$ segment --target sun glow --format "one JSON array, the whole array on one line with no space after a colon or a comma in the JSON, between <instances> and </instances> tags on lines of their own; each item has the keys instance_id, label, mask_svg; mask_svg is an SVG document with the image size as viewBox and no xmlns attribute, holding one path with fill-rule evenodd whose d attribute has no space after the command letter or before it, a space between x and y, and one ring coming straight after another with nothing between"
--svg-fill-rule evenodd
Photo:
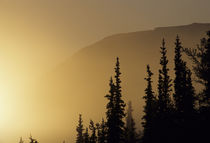
<instances>
[{"instance_id":1,"label":"sun glow","mask_svg":"<svg viewBox=\"0 0 210 143\"><path fill-rule=\"evenodd\" d=\"M14 100L16 99L13 99L12 94L12 90L8 84L3 80L2 82L1 80L0 87L0 124L1 128L6 127L4 128L8 127L9 124L7 124L13 120L13 114L17 111L14 111Z\"/></svg>"}]
</instances>

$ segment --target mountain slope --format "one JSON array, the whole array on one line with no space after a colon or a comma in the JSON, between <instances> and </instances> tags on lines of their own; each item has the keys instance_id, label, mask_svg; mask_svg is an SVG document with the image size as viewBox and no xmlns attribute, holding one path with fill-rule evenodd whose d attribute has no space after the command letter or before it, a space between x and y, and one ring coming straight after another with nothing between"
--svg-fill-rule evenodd
<instances>
[{"instance_id":1,"label":"mountain slope","mask_svg":"<svg viewBox=\"0 0 210 143\"><path fill-rule=\"evenodd\" d=\"M109 88L108 85L110 77L114 73L115 59L118 55L120 59L122 76L122 82L123 96L126 101L131 100L133 103L137 121L140 121L142 113L142 109L144 102L142 98L144 95L145 83L144 79L147 64L150 64L152 70L155 74L153 80L155 81L153 87L155 90L155 84L157 80L157 70L158 72L160 54L159 54L162 38L164 37L166 41L166 45L168 49L168 55L171 69L173 71L173 61L174 43L177 33L180 37L184 47L196 47L202 37L204 37L206 31L210 30L210 24L205 24L193 23L195 24L181 26L167 27L162 27L147 31L119 34L107 37L95 43L80 50L76 54L60 65L51 73L42 79L42 81L37 88L39 92L37 94L43 95L42 98L47 100L52 107L68 109L70 116L78 116L74 113L83 113L86 118L92 118L98 120L104 115L105 107L107 102L104 97L108 92ZM61 102L64 107L59 107ZM174 73L171 70L171 75Z\"/></svg>"}]
</instances>

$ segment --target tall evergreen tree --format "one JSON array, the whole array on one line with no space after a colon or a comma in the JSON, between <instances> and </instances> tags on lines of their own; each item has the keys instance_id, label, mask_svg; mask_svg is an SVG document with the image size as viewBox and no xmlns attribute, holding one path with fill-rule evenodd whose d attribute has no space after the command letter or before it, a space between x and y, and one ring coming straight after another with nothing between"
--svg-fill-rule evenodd
<instances>
[{"instance_id":1,"label":"tall evergreen tree","mask_svg":"<svg viewBox=\"0 0 210 143\"><path fill-rule=\"evenodd\" d=\"M106 116L107 120L106 124L107 128L107 141L108 143L112 143L116 140L114 140L115 130L115 124L114 119L115 117L114 106L115 108L114 103L114 93L115 87L112 79L111 77L109 85L110 87L109 94L108 94L105 96L108 100L109 102L107 104L106 109L107 107Z\"/></svg>"},{"instance_id":2,"label":"tall evergreen tree","mask_svg":"<svg viewBox=\"0 0 210 143\"><path fill-rule=\"evenodd\" d=\"M160 114L164 113L164 114L170 110L171 106L171 101L170 92L172 91L171 86L172 86L171 81L172 81L169 76L169 68L167 66L168 62L167 55L166 57L167 51L165 45L165 41L163 38L162 45L160 48L161 50L160 52L162 56L161 57L160 61L161 69L159 71L158 89L158 109Z\"/></svg>"},{"instance_id":3,"label":"tall evergreen tree","mask_svg":"<svg viewBox=\"0 0 210 143\"><path fill-rule=\"evenodd\" d=\"M126 119L125 136L125 142L128 143L136 143L137 141L137 135L136 131L135 124L132 114L133 111L131 101L129 101L128 106L127 114Z\"/></svg>"},{"instance_id":4,"label":"tall evergreen tree","mask_svg":"<svg viewBox=\"0 0 210 143\"><path fill-rule=\"evenodd\" d=\"M76 143L83 143L83 129L84 131L83 124L82 116L83 115L79 114L79 118L78 125L76 129L77 133Z\"/></svg>"},{"instance_id":5,"label":"tall evergreen tree","mask_svg":"<svg viewBox=\"0 0 210 143\"><path fill-rule=\"evenodd\" d=\"M194 97L194 89L192 85L191 75L191 71L187 68L186 63L182 58L182 51L181 51L183 48L180 41L179 36L176 37L175 48L175 53L174 62L175 66L174 71L175 69L174 89L174 93L175 107L176 111L173 117L173 122L174 120L173 127L177 130L174 130L173 135L174 133L174 138L176 138L176 142L184 142L188 141L186 139L190 138L191 134L191 130L189 130L190 125L189 122L191 122L193 116L192 116L194 112L194 102L195 104ZM178 126L179 128L176 127ZM182 129L184 128L185 130Z\"/></svg>"},{"instance_id":6,"label":"tall evergreen tree","mask_svg":"<svg viewBox=\"0 0 210 143\"><path fill-rule=\"evenodd\" d=\"M175 68L174 67L175 73L174 87L175 91L174 96L176 106L176 110L183 113L184 111L184 99L183 99L186 93L185 94L186 86L186 63L182 60L181 49L182 48L180 40L178 36L177 36L175 44L175 56L174 60Z\"/></svg>"},{"instance_id":7,"label":"tall evergreen tree","mask_svg":"<svg viewBox=\"0 0 210 143\"><path fill-rule=\"evenodd\" d=\"M91 120L90 121L89 129L91 130L90 143L96 143L97 142L96 129L94 122Z\"/></svg>"},{"instance_id":8,"label":"tall evergreen tree","mask_svg":"<svg viewBox=\"0 0 210 143\"><path fill-rule=\"evenodd\" d=\"M184 51L191 59L194 64L193 66L193 70L197 78L196 80L197 82L202 84L204 88L198 95L199 103L199 110L198 110L196 119L193 124L196 128L195 130L198 131L194 133L192 137L193 137L194 142L210 142L209 135L206 131L209 130L210 126L210 78L210 31L207 32L207 37L202 39L201 40L200 45L198 45L196 49L185 48Z\"/></svg>"},{"instance_id":9,"label":"tall evergreen tree","mask_svg":"<svg viewBox=\"0 0 210 143\"><path fill-rule=\"evenodd\" d=\"M159 71L158 89L158 93L157 112L157 117L155 118L155 122L154 127L156 128L152 128L155 130L156 134L153 133L153 135L152 139L156 138L157 141L156 142L166 143L171 142L171 134L169 129L171 125L171 112L173 108L172 107L171 95L170 94L172 90L171 86L173 85L171 83L172 81L169 75L169 68L167 67L168 63L167 55L166 57L167 52L164 39L163 38L162 45L160 48L162 50L160 51L161 55L160 62L161 68Z\"/></svg>"},{"instance_id":10,"label":"tall evergreen tree","mask_svg":"<svg viewBox=\"0 0 210 143\"><path fill-rule=\"evenodd\" d=\"M124 137L124 123L123 119L125 116L124 109L125 111L125 106L126 106L122 98L121 89L121 85L120 74L121 76L120 68L120 64L118 56L117 59L115 70L115 83L116 81L114 90L115 95L114 102L115 100L114 108L115 116L114 121L115 119L115 143L119 143L123 141Z\"/></svg>"},{"instance_id":11,"label":"tall evergreen tree","mask_svg":"<svg viewBox=\"0 0 210 143\"><path fill-rule=\"evenodd\" d=\"M110 82L110 94L105 97L109 100L109 103L107 105L107 113L106 111L107 119L107 142L110 143L118 143L123 141L124 135L124 123L123 119L125 116L124 110L125 106L125 104L122 98L121 89L121 85L120 74L121 76L120 67L119 59L117 56L117 60L115 70L115 83L113 83L112 79Z\"/></svg>"},{"instance_id":12,"label":"tall evergreen tree","mask_svg":"<svg viewBox=\"0 0 210 143\"><path fill-rule=\"evenodd\" d=\"M193 112L194 108L194 90L192 84L191 77L191 73L189 69L187 69L186 64L187 63L182 60L181 48L182 49L181 43L179 37L177 36L175 44L175 56L174 60L175 66L174 71L175 69L175 74L174 87L175 91L174 96L176 107L177 112L179 113L188 114Z\"/></svg>"},{"instance_id":13,"label":"tall evergreen tree","mask_svg":"<svg viewBox=\"0 0 210 143\"><path fill-rule=\"evenodd\" d=\"M147 77L145 79L147 82L147 88L145 90L145 96L143 98L145 99L146 105L144 107L144 111L145 115L143 116L143 120L142 124L144 128L144 132L143 139L142 137L144 143L151 142L152 142L152 134L155 134L152 129L154 125L155 116L157 111L157 100L154 94L152 87L152 78L151 78L153 74L150 69L150 67L151 66L147 65Z\"/></svg>"}]
</instances>

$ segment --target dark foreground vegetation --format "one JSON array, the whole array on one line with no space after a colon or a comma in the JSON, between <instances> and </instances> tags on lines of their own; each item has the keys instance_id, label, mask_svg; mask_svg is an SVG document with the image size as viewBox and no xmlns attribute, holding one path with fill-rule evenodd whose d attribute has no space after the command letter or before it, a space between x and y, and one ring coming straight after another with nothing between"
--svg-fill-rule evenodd
<instances>
[{"instance_id":1,"label":"dark foreground vegetation","mask_svg":"<svg viewBox=\"0 0 210 143\"><path fill-rule=\"evenodd\" d=\"M157 88L157 93L154 93L152 83L152 78L153 74L149 65L146 67L147 73L145 80L147 84L144 98L145 102L144 111L144 115L142 119L142 123L143 129L142 133L137 133L134 120L132 116L132 106L130 101L128 104L128 109L126 113L125 108L126 105L122 98L121 89L121 85L120 74L121 76L119 58L117 58L115 69L115 74L113 78L111 76L109 85L110 87L109 93L105 97L108 101L106 108L106 119L102 119L101 123L94 123L91 119L89 126L85 128L83 125L82 115L79 115L79 121L76 130L77 132L76 143L203 143L210 142L209 132L210 128L210 31L209 31L206 38L201 39L201 43L194 49L190 49L182 47L181 39L177 36L175 40L175 45L174 69L175 75L173 80L169 75L169 72L167 54L167 50L165 44L165 40L163 39L160 49L161 58L160 59L160 67ZM185 53L191 60L193 64L192 68L188 67L187 63L183 59L182 54ZM30 136L30 143L39 143L31 137ZM193 85L197 85L200 84L202 88L196 89ZM22 138L19 143L23 143Z\"/></svg>"}]
</instances>

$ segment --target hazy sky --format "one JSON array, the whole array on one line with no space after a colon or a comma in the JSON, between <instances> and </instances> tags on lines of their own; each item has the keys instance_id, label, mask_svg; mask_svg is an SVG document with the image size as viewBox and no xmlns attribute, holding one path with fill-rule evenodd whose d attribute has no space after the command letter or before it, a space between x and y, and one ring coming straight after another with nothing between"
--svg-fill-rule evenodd
<instances>
[{"instance_id":1,"label":"hazy sky","mask_svg":"<svg viewBox=\"0 0 210 143\"><path fill-rule=\"evenodd\" d=\"M45 69L53 66L70 55L78 49L88 45L104 37L112 34L126 32L150 29L160 26L164 26L188 24L196 22L210 22L209 14L210 12L209 6L210 2L209 0L0 0L0 16L1 20L0 27L0 59L13 63L15 59L15 65L19 64L18 67L23 66L23 70L27 64L30 68L29 71L31 70L39 73Z\"/></svg>"},{"instance_id":2,"label":"hazy sky","mask_svg":"<svg viewBox=\"0 0 210 143\"><path fill-rule=\"evenodd\" d=\"M24 103L21 95L24 90L25 85L42 75L73 54L77 50L111 34L151 29L155 27L188 24L196 22L210 23L210 17L209 0L0 0L0 86L0 143L13 143L20 136L19 131L30 132L28 128L25 131L24 123L20 124L21 126L15 124L15 118L19 113L13 110ZM4 139L1 135L5 133L6 128L13 134L15 139ZM36 130L42 130L38 126ZM7 135L11 137L12 135Z\"/></svg>"}]
</instances>

